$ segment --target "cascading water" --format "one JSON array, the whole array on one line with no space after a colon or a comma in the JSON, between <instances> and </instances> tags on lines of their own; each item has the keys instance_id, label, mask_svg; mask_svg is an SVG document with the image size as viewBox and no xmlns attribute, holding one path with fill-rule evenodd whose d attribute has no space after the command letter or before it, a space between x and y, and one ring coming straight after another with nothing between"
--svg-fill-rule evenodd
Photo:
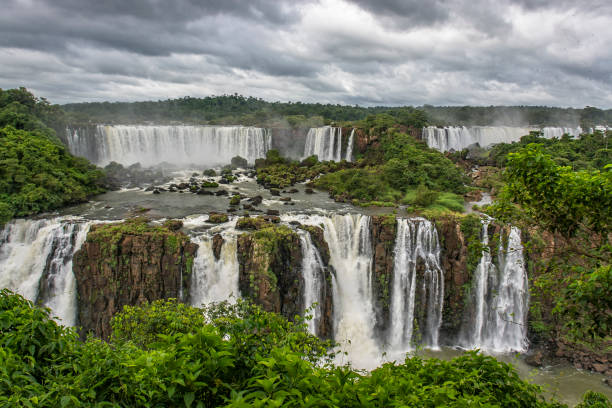
<instances>
[{"instance_id":1,"label":"cascading water","mask_svg":"<svg viewBox=\"0 0 612 408\"><path fill-rule=\"evenodd\" d=\"M352 129L349 138L347 146L347 148L345 160L349 162L353 161L352 160L352 154L353 150L354 138L355 129Z\"/></svg>"},{"instance_id":2,"label":"cascading water","mask_svg":"<svg viewBox=\"0 0 612 408\"><path fill-rule=\"evenodd\" d=\"M117 125L113 126L98 125L93 139L82 129L67 129L66 138L69 150L74 154L85 157L102 166L114 161L127 166L137 162L144 166L150 166L165 162L181 166L192 164L199 166L208 166L229 163L232 157L241 156L252 164L256 158L264 158L271 145L271 135L267 129L241 126L156 126Z\"/></svg>"},{"instance_id":3,"label":"cascading water","mask_svg":"<svg viewBox=\"0 0 612 408\"><path fill-rule=\"evenodd\" d=\"M27 220L19 219L7 224L0 235L0 287L12 290L31 300L50 308L53 315L70 327L76 324L77 317L76 294L76 283L72 268L72 257L85 240L91 222L77 222L73 220L56 218L40 220Z\"/></svg>"},{"instance_id":4,"label":"cascading water","mask_svg":"<svg viewBox=\"0 0 612 408\"><path fill-rule=\"evenodd\" d=\"M193 241L199 245L193 265L190 298L191 305L198 307L213 302L228 301L233 302L240 296L238 283L239 279L239 266L237 258L237 242L235 233L232 229L221 233L224 241L217 261L213 253L213 238L209 236L201 236Z\"/></svg>"},{"instance_id":5,"label":"cascading water","mask_svg":"<svg viewBox=\"0 0 612 408\"><path fill-rule=\"evenodd\" d=\"M428 146L443 152L452 150L457 151L464 149L471 145L478 143L481 147L485 148L498 143L510 143L519 141L522 136L528 135L533 131L541 131L544 138L559 138L564 134L568 134L573 137L578 137L582 132L582 128L546 127L542 128L534 127L487 126L457 127L450 126L441 128L431 126L422 128L422 139L426 142Z\"/></svg>"},{"instance_id":6,"label":"cascading water","mask_svg":"<svg viewBox=\"0 0 612 408\"><path fill-rule=\"evenodd\" d=\"M523 351L527 350L526 329L526 320L528 308L528 291L527 276L524 264L523 250L519 229L511 226L506 249L500 242L499 251L499 260L500 270L494 265L493 260L488 250L483 250L481 258L475 273L474 290L475 312L467 329L465 345L469 348L479 348L487 351L501 353L513 351ZM491 219L483 219L482 244L485 249L489 247L488 229Z\"/></svg>"},{"instance_id":7,"label":"cascading water","mask_svg":"<svg viewBox=\"0 0 612 408\"><path fill-rule=\"evenodd\" d=\"M324 265L318 250L313 243L309 233L302 230L298 230L301 245L302 259L302 272L304 280L304 304L306 308L311 310L312 318L307 321L307 326L310 333L317 335L317 330L322 314L322 306L324 299L322 298L324 281Z\"/></svg>"},{"instance_id":8,"label":"cascading water","mask_svg":"<svg viewBox=\"0 0 612 408\"><path fill-rule=\"evenodd\" d=\"M415 304L417 296L417 278L419 264L423 266L422 285L420 289L421 304L425 307L425 316L424 327L421 328L422 344L431 348L437 348L442 315L444 292L444 273L440 263L440 246L436 229L431 222L423 218L397 219L397 232L394 253L394 274L391 291L390 320L391 318L390 332L388 341L391 349L405 351L412 347L415 312Z\"/></svg>"},{"instance_id":9,"label":"cascading water","mask_svg":"<svg viewBox=\"0 0 612 408\"><path fill-rule=\"evenodd\" d=\"M324 126L325 127L311 128L307 134L304 152L304 158L314 155L317 155L320 161L341 161L342 128L338 127Z\"/></svg>"}]
</instances>

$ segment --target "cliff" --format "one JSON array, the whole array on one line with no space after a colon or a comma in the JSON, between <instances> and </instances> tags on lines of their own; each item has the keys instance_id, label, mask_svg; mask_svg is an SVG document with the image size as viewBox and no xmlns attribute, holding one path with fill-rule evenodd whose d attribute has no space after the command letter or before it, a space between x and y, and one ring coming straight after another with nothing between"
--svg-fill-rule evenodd
<instances>
[{"instance_id":1,"label":"cliff","mask_svg":"<svg viewBox=\"0 0 612 408\"><path fill-rule=\"evenodd\" d=\"M100 224L92 226L81 249L75 253L73 260L73 270L76 278L78 295L79 319L83 329L82 336L91 331L95 336L107 339L110 335L110 318L126 305L135 305L165 298L181 298L183 293L189 293L188 285L190 280L183 277L190 275L197 245L191 243L186 235L176 230L177 223L169 223L164 226L151 226L141 217L118 224Z\"/></svg>"}]
</instances>

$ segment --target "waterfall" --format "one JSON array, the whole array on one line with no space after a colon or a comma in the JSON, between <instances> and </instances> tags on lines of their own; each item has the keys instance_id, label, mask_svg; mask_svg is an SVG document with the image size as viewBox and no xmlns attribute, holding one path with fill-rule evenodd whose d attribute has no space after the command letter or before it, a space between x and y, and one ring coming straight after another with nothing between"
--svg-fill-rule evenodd
<instances>
[{"instance_id":1,"label":"waterfall","mask_svg":"<svg viewBox=\"0 0 612 408\"><path fill-rule=\"evenodd\" d=\"M557 138L561 138L565 133L572 137L575 138L579 137L583 132L581 127L572 128L566 127L545 127L541 129L543 137L548 139Z\"/></svg>"},{"instance_id":2,"label":"waterfall","mask_svg":"<svg viewBox=\"0 0 612 408\"><path fill-rule=\"evenodd\" d=\"M132 125L98 125L92 139L84 130L74 129L67 129L66 137L69 149L73 154L85 157L102 166L114 161L127 166L138 162L145 166L152 166L164 162L184 166L192 164L198 166L209 166L229 163L232 157L241 156L251 163L256 159L264 157L271 146L271 134L267 129L241 126L189 126L185 125L173 126L151 125L144 126Z\"/></svg>"},{"instance_id":3,"label":"waterfall","mask_svg":"<svg viewBox=\"0 0 612 408\"><path fill-rule=\"evenodd\" d=\"M239 266L237 258L237 238L233 230L227 230L222 233L223 241L218 261L213 255L213 238L209 236L201 236L193 241L199 245L193 265L190 295L191 304L198 307L205 304L227 300L231 302L240 296L238 281L239 281Z\"/></svg>"},{"instance_id":4,"label":"waterfall","mask_svg":"<svg viewBox=\"0 0 612 408\"><path fill-rule=\"evenodd\" d=\"M353 150L354 138L355 129L353 128L351 131L348 142L346 156L346 161L351 162L352 160L352 154Z\"/></svg>"},{"instance_id":5,"label":"waterfall","mask_svg":"<svg viewBox=\"0 0 612 408\"><path fill-rule=\"evenodd\" d=\"M12 290L37 303L50 308L53 315L66 325L71 326L75 325L77 320L76 283L72 268L72 257L85 240L91 222L79 222L58 218L53 219L31 220L18 219L7 224L0 235L0 287Z\"/></svg>"},{"instance_id":6,"label":"waterfall","mask_svg":"<svg viewBox=\"0 0 612 408\"><path fill-rule=\"evenodd\" d=\"M320 161L341 161L342 135L342 128L338 127L324 126L325 127L311 128L307 135L303 159L316 154Z\"/></svg>"},{"instance_id":7,"label":"waterfall","mask_svg":"<svg viewBox=\"0 0 612 408\"><path fill-rule=\"evenodd\" d=\"M511 226L506 248L500 242L498 259L501 271L496 267L488 250L489 245L488 228L491 220L487 218L482 220L482 241L483 249L480 261L475 272L474 289L475 311L469 328L466 344L469 348L478 348L493 352L525 351L527 349L526 326L528 295L527 275L524 265L523 249L519 229Z\"/></svg>"},{"instance_id":8,"label":"waterfall","mask_svg":"<svg viewBox=\"0 0 612 408\"><path fill-rule=\"evenodd\" d=\"M421 344L431 348L437 348L442 315L444 292L444 273L440 263L440 246L435 226L429 221L423 218L398 219L396 241L394 251L394 273L391 292L390 318L391 320L390 333L388 341L392 349L407 350L412 347L415 312L415 304L417 296L417 279L422 279L422 284L420 288L421 306L424 306L425 320L421 329ZM418 278L419 265L423 265L423 276Z\"/></svg>"},{"instance_id":9,"label":"waterfall","mask_svg":"<svg viewBox=\"0 0 612 408\"><path fill-rule=\"evenodd\" d=\"M573 137L578 137L583 132L580 127L575 128L559 127L545 127L541 128L535 127L486 126L458 127L449 126L441 128L431 126L422 128L422 139L426 142L428 146L442 152L453 150L458 151L466 148L473 144L478 143L481 147L485 148L497 143L510 143L519 141L522 136L528 135L533 131L541 131L544 138L559 138L564 134L568 134Z\"/></svg>"},{"instance_id":10,"label":"waterfall","mask_svg":"<svg viewBox=\"0 0 612 408\"><path fill-rule=\"evenodd\" d=\"M301 244L302 260L302 272L304 280L304 302L305 308L312 308L312 318L307 321L308 332L317 335L317 330L322 314L323 292L324 278L324 265L318 250L313 243L309 232L298 230Z\"/></svg>"}]
</instances>

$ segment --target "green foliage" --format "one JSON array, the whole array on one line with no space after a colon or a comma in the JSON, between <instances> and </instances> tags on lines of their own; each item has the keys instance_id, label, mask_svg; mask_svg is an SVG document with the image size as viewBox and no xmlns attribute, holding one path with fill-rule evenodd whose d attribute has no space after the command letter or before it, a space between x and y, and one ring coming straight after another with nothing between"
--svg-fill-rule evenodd
<instances>
[{"instance_id":1,"label":"green foliage","mask_svg":"<svg viewBox=\"0 0 612 408\"><path fill-rule=\"evenodd\" d=\"M612 329L612 293L612 265L606 265L595 269L576 278L566 279L568 280L564 295L557 304L555 311L560 314L573 338L580 340L586 338L596 341L608 337Z\"/></svg>"},{"instance_id":2,"label":"green foliage","mask_svg":"<svg viewBox=\"0 0 612 408\"><path fill-rule=\"evenodd\" d=\"M540 145L543 152L551 156L557 165L564 166L569 166L574 170L591 170L602 169L607 164L612 163L612 149L608 148L608 136L601 132L594 132L594 134L583 134L580 138L576 139L569 137L563 137L559 139L548 139L541 137L540 132L532 132L530 135L522 137L520 141L509 144L504 143L498 144L492 147L488 158L476 160L477 163L482 165L487 164L503 167L507 165L508 154L517 152L532 143L536 143Z\"/></svg>"},{"instance_id":3,"label":"green foliage","mask_svg":"<svg viewBox=\"0 0 612 408\"><path fill-rule=\"evenodd\" d=\"M10 126L0 129L0 204L0 217L5 220L11 216L25 216L55 209L65 205L82 202L89 196L103 191L100 185L103 175L99 170L84 159L75 157L69 154L64 147L51 141L48 137L38 131L18 130Z\"/></svg>"},{"instance_id":4,"label":"green foliage","mask_svg":"<svg viewBox=\"0 0 612 408\"><path fill-rule=\"evenodd\" d=\"M608 169L602 171L573 171L569 168L556 165L549 155L543 153L541 147L536 144L530 144L525 148L508 156L508 166L505 173L507 184L504 191L508 198L522 206L528 214L545 228L554 231L558 231L567 236L573 236L579 228L586 228L598 232L603 232L609 229L612 224L612 172Z\"/></svg>"},{"instance_id":5,"label":"green foliage","mask_svg":"<svg viewBox=\"0 0 612 408\"><path fill-rule=\"evenodd\" d=\"M390 406L421 407L507 406L528 407L561 407L558 403L544 401L539 387L521 380L511 366L472 351L450 361L412 357L400 363L388 363L370 373L359 372L345 366L335 367L324 362L334 356L326 351L331 345L308 334L302 320L292 324L283 318L242 301L232 305L225 302L198 309L180 304L173 300L161 301L132 308L128 307L113 320L113 334L110 343L91 339L81 343L73 331L64 329L49 319L47 311L33 307L32 303L5 290L0 295L0 406L70 407L83 406L110 407L172 407L261 406L375 407ZM606 406L610 402L602 394L586 393L582 407Z\"/></svg>"}]
</instances>

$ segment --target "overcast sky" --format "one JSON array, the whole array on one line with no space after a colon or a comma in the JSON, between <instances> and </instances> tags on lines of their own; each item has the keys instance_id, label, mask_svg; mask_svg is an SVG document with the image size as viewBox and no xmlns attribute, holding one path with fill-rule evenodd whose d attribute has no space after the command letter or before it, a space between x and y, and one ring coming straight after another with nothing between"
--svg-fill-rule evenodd
<instances>
[{"instance_id":1,"label":"overcast sky","mask_svg":"<svg viewBox=\"0 0 612 408\"><path fill-rule=\"evenodd\" d=\"M540 105L612 108L612 0L489 0L315 0L309 1L249 0L2 0L0 15L0 88L26 87L54 103L93 101L132 101L238 93L268 100L319 102L367 105Z\"/></svg>"}]
</instances>

